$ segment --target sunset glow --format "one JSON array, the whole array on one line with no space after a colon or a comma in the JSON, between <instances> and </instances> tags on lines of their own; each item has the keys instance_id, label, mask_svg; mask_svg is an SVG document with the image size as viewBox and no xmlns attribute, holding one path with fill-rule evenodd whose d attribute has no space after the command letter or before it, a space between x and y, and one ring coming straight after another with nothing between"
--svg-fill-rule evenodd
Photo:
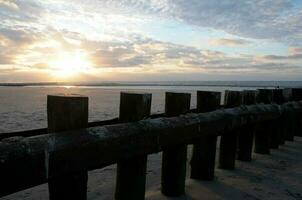
<instances>
[{"instance_id":1,"label":"sunset glow","mask_svg":"<svg viewBox=\"0 0 302 200\"><path fill-rule=\"evenodd\" d=\"M260 0L230 1L182 0L172 1L168 0L148 1L91 0L87 1L77 0L73 1L35 0L22 1L18 0L0 0L0 82L7 82L67 80L95 81L104 80L142 80L260 80L302 80L302 2L298 0Z\"/></svg>"},{"instance_id":2,"label":"sunset glow","mask_svg":"<svg viewBox=\"0 0 302 200\"><path fill-rule=\"evenodd\" d=\"M65 53L62 53L58 58L54 60L49 62L48 64L52 70L53 75L58 78L64 80L64 79L68 79L83 73L90 73L91 67L90 61L84 56L80 54L74 55L69 55Z\"/></svg>"}]
</instances>

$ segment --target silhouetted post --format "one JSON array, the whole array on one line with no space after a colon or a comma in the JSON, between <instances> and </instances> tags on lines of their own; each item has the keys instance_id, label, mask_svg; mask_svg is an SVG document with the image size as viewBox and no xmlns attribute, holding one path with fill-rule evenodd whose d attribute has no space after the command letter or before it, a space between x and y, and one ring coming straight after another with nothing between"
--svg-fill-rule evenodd
<instances>
[{"instance_id":1,"label":"silhouetted post","mask_svg":"<svg viewBox=\"0 0 302 200\"><path fill-rule=\"evenodd\" d=\"M193 144L193 152L191 162L191 178L199 180L214 180L215 159L216 155L216 150L217 136L213 135L210 136L203 132L204 136L197 142ZM209 112L218 109L220 105L221 93L219 92L201 91L197 91L197 113Z\"/></svg>"},{"instance_id":2,"label":"silhouetted post","mask_svg":"<svg viewBox=\"0 0 302 200\"><path fill-rule=\"evenodd\" d=\"M146 169L147 165L147 155L141 155L122 161L117 164L117 176L116 183L115 200L143 200L145 196ZM120 107L119 122L131 122L138 121L147 117L150 115L151 106L151 102L152 94L127 93L121 92L120 101ZM129 144L131 146L131 140Z\"/></svg>"},{"instance_id":3,"label":"silhouetted post","mask_svg":"<svg viewBox=\"0 0 302 200\"><path fill-rule=\"evenodd\" d=\"M294 118L294 114L288 110L286 109L284 113L285 126L282 128L284 128L283 131L285 135L286 141L294 141L294 128L293 124ZM283 89L283 95L285 102L289 102L292 101L292 89L290 88L287 88Z\"/></svg>"},{"instance_id":4,"label":"silhouetted post","mask_svg":"<svg viewBox=\"0 0 302 200\"><path fill-rule=\"evenodd\" d=\"M221 137L220 143L219 164L219 168L223 169L227 169L231 170L235 168L235 163L237 147L237 142L239 129L229 132L225 132ZM228 108L236 107L241 105L242 103L242 92L238 91L227 91L229 90L225 91L225 107Z\"/></svg>"},{"instance_id":5,"label":"silhouetted post","mask_svg":"<svg viewBox=\"0 0 302 200\"><path fill-rule=\"evenodd\" d=\"M280 145L285 144L285 135L283 131L284 130L283 127L285 126L284 119L284 115L281 116L273 122L275 125L273 129L272 134L276 136L276 140L278 140L278 144ZM283 90L281 89L274 89L273 92L273 96L272 100L274 104L275 103L279 105L281 105L284 103ZM277 141L276 142L277 144Z\"/></svg>"},{"instance_id":6,"label":"silhouetted post","mask_svg":"<svg viewBox=\"0 0 302 200\"><path fill-rule=\"evenodd\" d=\"M301 101L302 99L302 88L292 88L292 100L295 101Z\"/></svg>"},{"instance_id":7,"label":"silhouetted post","mask_svg":"<svg viewBox=\"0 0 302 200\"><path fill-rule=\"evenodd\" d=\"M47 107L48 129L49 133L65 131L70 130L83 128L87 127L88 123L88 97L76 95L47 95ZM87 199L87 182L88 178L87 171L83 171L75 174L68 174L63 176L51 178L48 180L49 192L49 200L61 200L72 199L83 200Z\"/></svg>"},{"instance_id":8,"label":"silhouetted post","mask_svg":"<svg viewBox=\"0 0 302 200\"><path fill-rule=\"evenodd\" d=\"M302 135L302 120L301 113L295 113L294 116L295 114L295 118L294 122L295 120L294 131L294 135L297 136L301 137ZM302 99L302 88L293 88L292 91L292 97L293 101L301 101Z\"/></svg>"},{"instance_id":9,"label":"silhouetted post","mask_svg":"<svg viewBox=\"0 0 302 200\"><path fill-rule=\"evenodd\" d=\"M289 102L292 101L292 89L290 88L287 88L283 89L283 97L285 102Z\"/></svg>"},{"instance_id":10,"label":"silhouetted post","mask_svg":"<svg viewBox=\"0 0 302 200\"><path fill-rule=\"evenodd\" d=\"M240 128L240 132L238 138L238 146L237 159L243 161L251 161L252 159L252 154L253 142L254 136L255 126L250 124L248 124ZM256 103L256 91L246 90L244 90L242 94L242 98L244 106L245 105L252 105Z\"/></svg>"},{"instance_id":11,"label":"silhouetted post","mask_svg":"<svg viewBox=\"0 0 302 200\"><path fill-rule=\"evenodd\" d=\"M271 126L269 122L267 121L265 121L258 124L257 123L256 129L254 135L255 141L255 146L254 151L255 153L264 154L270 154L270 142ZM259 103L270 104L272 100L273 94L272 95L272 90L268 89L258 89L257 96L257 103Z\"/></svg>"},{"instance_id":12,"label":"silhouetted post","mask_svg":"<svg viewBox=\"0 0 302 200\"><path fill-rule=\"evenodd\" d=\"M169 196L179 196L184 194L185 192L186 165L187 155L187 144L181 144L176 146L165 148L162 155L162 165L161 186L161 190L164 195ZM165 112L168 117L175 116L186 113L190 110L190 102L191 94L187 93L178 93L166 92L165 107Z\"/></svg>"},{"instance_id":13,"label":"silhouetted post","mask_svg":"<svg viewBox=\"0 0 302 200\"><path fill-rule=\"evenodd\" d=\"M267 121L267 125L268 123L270 127L270 148L274 149L278 149L281 135L280 124L280 120L278 119L273 120ZM278 97L279 93L278 94L279 89L270 89L272 97L270 103L277 103L274 101L279 101Z\"/></svg>"}]
</instances>

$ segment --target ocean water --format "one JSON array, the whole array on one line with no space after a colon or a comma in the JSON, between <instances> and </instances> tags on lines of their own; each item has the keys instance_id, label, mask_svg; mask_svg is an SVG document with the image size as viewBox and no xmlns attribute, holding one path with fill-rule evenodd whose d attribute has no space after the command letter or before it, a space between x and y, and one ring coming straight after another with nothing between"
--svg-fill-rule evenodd
<instances>
[{"instance_id":1,"label":"ocean water","mask_svg":"<svg viewBox=\"0 0 302 200\"><path fill-rule=\"evenodd\" d=\"M145 92L152 93L152 104L151 113L160 113L164 111L164 99L166 91L185 92L191 93L191 107L196 108L196 90L209 91L217 91L222 92L222 97L225 90L243 90L247 89L251 90L266 87L272 88L277 86L282 87L302 87L302 82L165 82L127 83L126 82L115 84L98 84L100 85L91 84L87 86L40 86L10 87L4 86L0 87L0 133L39 128L47 127L46 102L47 94L81 94L89 97L89 121L98 121L118 117L120 94L121 91L139 92Z\"/></svg>"}]
</instances>

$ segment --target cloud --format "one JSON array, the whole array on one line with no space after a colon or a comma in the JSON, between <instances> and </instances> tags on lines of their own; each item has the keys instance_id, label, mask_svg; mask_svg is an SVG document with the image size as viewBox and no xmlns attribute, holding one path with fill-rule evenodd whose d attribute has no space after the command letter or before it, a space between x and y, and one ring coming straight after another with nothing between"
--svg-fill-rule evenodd
<instances>
[{"instance_id":1,"label":"cloud","mask_svg":"<svg viewBox=\"0 0 302 200\"><path fill-rule=\"evenodd\" d=\"M2 25L7 26L11 26L9 27L16 25L20 26L25 25L26 27L26 23L37 22L42 18L40 17L44 14L44 10L42 6L37 2L33 0L21 1L23 0L0 0L0 19L2 23Z\"/></svg>"},{"instance_id":2,"label":"cloud","mask_svg":"<svg viewBox=\"0 0 302 200\"><path fill-rule=\"evenodd\" d=\"M114 69L120 72L132 68L146 74L150 72L165 73L168 77L168 73L198 73L213 72L217 73L232 72L269 72L274 73L298 71L302 72L301 66L302 50L302 11L294 8L291 0L257 0L235 1L229 0L223 1L215 0L211 1L199 0L153 0L149 1L119 0L90 0L84 1L80 0L70 1L49 0L41 1L32 0L24 1L18 0L12 1L0 0L0 19L1 23L0 30L0 71L7 73L9 71L32 70L45 71L54 69L47 61L55 59L63 51L72 57L78 52L86 54L94 69ZM222 46L247 48L252 41L261 46L263 38L291 44L288 50L288 54L250 55L232 55L227 52L203 49L156 40L145 34L136 24L162 19L161 18L191 25L193 31L199 27L207 27L217 30L222 30L241 37L216 36L209 42L218 49ZM15 65L9 68L5 65ZM249 38L261 39L255 40Z\"/></svg>"},{"instance_id":3,"label":"cloud","mask_svg":"<svg viewBox=\"0 0 302 200\"><path fill-rule=\"evenodd\" d=\"M175 9L170 10L170 15L174 16L188 23L203 27L210 27L215 29L222 30L235 35L252 38L261 39L271 39L280 40L291 43L302 42L301 34L302 32L301 25L302 27L302 11L298 11L294 9L293 2L289 0L257 0L235 1L229 0L221 2L220 0L205 1L195 0L190 1L180 0L170 1L170 6Z\"/></svg>"},{"instance_id":4,"label":"cloud","mask_svg":"<svg viewBox=\"0 0 302 200\"><path fill-rule=\"evenodd\" d=\"M151 63L151 59L149 59L149 57L150 56L137 54L132 48L132 46L126 46L128 47L122 49L118 47L116 47L112 48L114 44L112 44L111 49L100 49L91 54L91 59L94 65L94 67L98 68L102 68L131 67L137 67Z\"/></svg>"},{"instance_id":5,"label":"cloud","mask_svg":"<svg viewBox=\"0 0 302 200\"><path fill-rule=\"evenodd\" d=\"M155 72L170 73L190 71L198 73L198 70L225 73L223 72L265 71L278 72L282 69L287 70L302 70L299 66L299 61L302 57L299 53L300 49L296 48L290 50L298 54L291 54L287 56L271 55L262 56L244 55L232 55L219 51L204 50L192 47L154 40L152 38L136 35L129 41L102 41L90 40L78 34L64 30L56 30L48 27L43 33L39 31L17 30L0 29L0 37L5 38L0 46L1 49L6 50L0 52L0 66L4 64L15 64L14 70L40 70L42 71L57 70L46 61L55 59L63 50L70 55L76 55L76 52L83 52L88 58L94 69L110 69L118 68L122 71L127 68L140 69L147 73L150 71ZM5 71L9 70L5 67Z\"/></svg>"},{"instance_id":6,"label":"cloud","mask_svg":"<svg viewBox=\"0 0 302 200\"><path fill-rule=\"evenodd\" d=\"M234 47L243 46L249 44L250 44L250 42L246 40L240 39L230 39L223 38L219 39L213 39L208 42L212 45L219 46L227 46Z\"/></svg>"},{"instance_id":7,"label":"cloud","mask_svg":"<svg viewBox=\"0 0 302 200\"><path fill-rule=\"evenodd\" d=\"M288 50L290 55L302 54L302 48L300 47L289 47L289 49Z\"/></svg>"},{"instance_id":8,"label":"cloud","mask_svg":"<svg viewBox=\"0 0 302 200\"><path fill-rule=\"evenodd\" d=\"M22 29L14 29L0 28L0 36L4 41L5 42L1 44L8 43L6 46L12 45L12 43L17 44L19 45L17 46L22 46L24 45L33 43L35 41L36 35L35 31L30 31Z\"/></svg>"},{"instance_id":9,"label":"cloud","mask_svg":"<svg viewBox=\"0 0 302 200\"><path fill-rule=\"evenodd\" d=\"M140 18L142 14L145 17L165 17L163 18L178 20L185 23L201 27L208 27L218 30L222 30L228 33L235 35L249 38L274 40L292 44L298 43L302 45L302 10L296 8L293 0L251 0L239 1L227 0L223 1L219 0L166 0L152 1L114 0L92 0L90 6L91 10L113 11ZM83 2L78 0L78 3ZM93 4L94 8L91 8Z\"/></svg>"},{"instance_id":10,"label":"cloud","mask_svg":"<svg viewBox=\"0 0 302 200\"><path fill-rule=\"evenodd\" d=\"M29 47L36 42L39 41L43 40L44 35L41 33L36 32L33 30L14 29L0 28L0 63L5 64L16 64L16 61L18 57L23 55L29 53L30 50Z\"/></svg>"},{"instance_id":11,"label":"cloud","mask_svg":"<svg viewBox=\"0 0 302 200\"><path fill-rule=\"evenodd\" d=\"M259 59L274 61L295 61L299 60L298 61L302 59L302 53L298 53L296 54L291 54L287 56L274 55L270 55L260 56Z\"/></svg>"},{"instance_id":12,"label":"cloud","mask_svg":"<svg viewBox=\"0 0 302 200\"><path fill-rule=\"evenodd\" d=\"M155 65L163 64L172 63L186 57L201 56L200 50L194 48L157 41L147 38L137 37L136 39L130 42L101 42L84 41L81 46L88 52L92 52L90 55L95 67L99 68L110 67L142 67L147 66L151 68Z\"/></svg>"},{"instance_id":13,"label":"cloud","mask_svg":"<svg viewBox=\"0 0 302 200\"><path fill-rule=\"evenodd\" d=\"M4 7L8 9L17 10L19 9L18 5L13 1L9 0L0 0L0 7L3 7L4 10Z\"/></svg>"},{"instance_id":14,"label":"cloud","mask_svg":"<svg viewBox=\"0 0 302 200\"><path fill-rule=\"evenodd\" d=\"M206 1L208 0L141 0L137 1L131 0L89 0L85 1L81 0L68 1L46 0L42 2L34 0L22 1L18 0L12 1L6 0L2 0L2 5L14 5L19 8L15 10L7 9L1 9L5 11L0 14L0 20L8 25L17 24L21 22L39 22L39 25L33 24L38 27L47 23L54 25L59 22L64 23L70 30L73 23L92 30L113 29L119 29L120 34L125 31L133 31L137 28L136 23L143 23L149 20L161 20L158 18L164 18L170 20L176 20L191 25L202 27L206 27L224 31L231 34L248 38L275 40L294 45L298 45L302 44L302 10L296 7L293 0L250 0L240 1L226 0L222 2L219 0ZM242 41L231 41L223 39L215 42L219 44L232 45L241 45ZM128 23L126 30L123 24ZM92 21L97 21L97 25L92 23ZM113 28L112 24L117 25ZM86 33L91 32L87 30Z\"/></svg>"},{"instance_id":15,"label":"cloud","mask_svg":"<svg viewBox=\"0 0 302 200\"><path fill-rule=\"evenodd\" d=\"M9 64L11 64L13 59L13 58L8 55L5 55L5 54L1 52L0 55L0 65Z\"/></svg>"}]
</instances>

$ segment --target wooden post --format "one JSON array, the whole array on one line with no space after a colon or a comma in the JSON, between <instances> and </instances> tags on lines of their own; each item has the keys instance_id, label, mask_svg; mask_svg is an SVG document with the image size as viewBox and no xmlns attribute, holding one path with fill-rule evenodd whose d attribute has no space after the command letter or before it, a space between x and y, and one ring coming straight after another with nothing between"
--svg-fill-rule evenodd
<instances>
[{"instance_id":1,"label":"wooden post","mask_svg":"<svg viewBox=\"0 0 302 200\"><path fill-rule=\"evenodd\" d=\"M292 89L290 88L284 88L282 94L283 92L283 97L285 102L289 102L292 101Z\"/></svg>"},{"instance_id":2,"label":"wooden post","mask_svg":"<svg viewBox=\"0 0 302 200\"><path fill-rule=\"evenodd\" d=\"M197 142L193 146L193 150L191 162L190 161L191 167L191 178L199 180L213 180L214 178L215 161L216 153L217 136L204 136ZM197 112L200 113L205 112L209 112L218 109L220 105L221 93L219 92L201 91L197 91Z\"/></svg>"},{"instance_id":3,"label":"wooden post","mask_svg":"<svg viewBox=\"0 0 302 200\"><path fill-rule=\"evenodd\" d=\"M293 126L294 116L292 112L286 111L284 114L285 124L283 132L284 132L286 141L294 141L294 128ZM283 97L286 103L292 101L292 89L290 88L286 88L284 89L283 90Z\"/></svg>"},{"instance_id":4,"label":"wooden post","mask_svg":"<svg viewBox=\"0 0 302 200\"><path fill-rule=\"evenodd\" d=\"M219 168L224 169L233 170L235 167L235 163L237 147L238 131L240 130L235 130L231 132L225 132L221 137L220 143L219 164ZM238 91L227 91L229 90L225 91L225 107L228 108L239 106L242 104L242 92Z\"/></svg>"},{"instance_id":5,"label":"wooden post","mask_svg":"<svg viewBox=\"0 0 302 200\"><path fill-rule=\"evenodd\" d=\"M179 196L184 194L185 192L186 165L187 155L187 145L185 144L175 146L166 148L163 152L162 157L162 165L161 186L161 190L164 195L169 196ZM175 116L186 113L190 110L190 102L191 94L187 93L178 93L166 92L165 107L165 112L168 117Z\"/></svg>"},{"instance_id":6,"label":"wooden post","mask_svg":"<svg viewBox=\"0 0 302 200\"><path fill-rule=\"evenodd\" d=\"M238 146L237 159L243 161L251 161L252 159L252 153L253 143L255 127L254 125L247 124L249 125L244 126L241 128L240 129L240 133L238 137ZM246 90L244 90L242 96L243 94L243 104L246 105L252 105L256 103L256 91Z\"/></svg>"},{"instance_id":7,"label":"wooden post","mask_svg":"<svg viewBox=\"0 0 302 200\"><path fill-rule=\"evenodd\" d=\"M274 123L278 125L274 126L272 133L273 134L276 136L276 143L278 142L279 145L285 144L285 135L283 133L284 120L284 116L281 116L281 117L275 120L274 119ZM280 105L284 104L283 91L282 89L274 89L273 92L273 97L272 99L273 103Z\"/></svg>"},{"instance_id":8,"label":"wooden post","mask_svg":"<svg viewBox=\"0 0 302 200\"><path fill-rule=\"evenodd\" d=\"M281 134L280 119L276 119L268 122L266 123L270 124L270 148L274 149L278 149L279 147L280 141L283 140L279 138L281 138ZM275 103L280 102L282 97L278 97L280 96L279 89L271 89L272 98L271 103Z\"/></svg>"},{"instance_id":9,"label":"wooden post","mask_svg":"<svg viewBox=\"0 0 302 200\"><path fill-rule=\"evenodd\" d=\"M115 200L143 200L145 197L146 168L147 166L147 155L141 155L122 161L117 164L117 176L116 183ZM127 93L121 92L119 122L132 122L140 120L145 118L150 115L151 106L151 102L152 94ZM131 140L129 144L131 146Z\"/></svg>"},{"instance_id":10,"label":"wooden post","mask_svg":"<svg viewBox=\"0 0 302 200\"><path fill-rule=\"evenodd\" d=\"M295 101L301 101L302 99L302 88L292 88L292 100Z\"/></svg>"},{"instance_id":11,"label":"wooden post","mask_svg":"<svg viewBox=\"0 0 302 200\"><path fill-rule=\"evenodd\" d=\"M47 107L48 129L48 133L84 128L88 126L88 97L76 95L47 95ZM87 182L88 178L87 171L83 171L75 174L69 174L59 177L52 178L48 180L49 192L49 200L61 200L72 199L83 200L87 199Z\"/></svg>"},{"instance_id":12,"label":"wooden post","mask_svg":"<svg viewBox=\"0 0 302 200\"><path fill-rule=\"evenodd\" d=\"M256 126L255 135L255 146L254 151L255 153L264 154L270 154L270 137L271 127L269 123L270 122L265 121L261 123L260 123ZM257 96L257 103L261 103L270 104L272 100L272 90L268 89L258 89Z\"/></svg>"},{"instance_id":13,"label":"wooden post","mask_svg":"<svg viewBox=\"0 0 302 200\"><path fill-rule=\"evenodd\" d=\"M294 127L293 125L294 131L294 135L300 137L302 136L302 118L301 114L295 113L294 116ZM301 101L302 99L302 88L293 88L292 91L292 100L295 101Z\"/></svg>"}]
</instances>

